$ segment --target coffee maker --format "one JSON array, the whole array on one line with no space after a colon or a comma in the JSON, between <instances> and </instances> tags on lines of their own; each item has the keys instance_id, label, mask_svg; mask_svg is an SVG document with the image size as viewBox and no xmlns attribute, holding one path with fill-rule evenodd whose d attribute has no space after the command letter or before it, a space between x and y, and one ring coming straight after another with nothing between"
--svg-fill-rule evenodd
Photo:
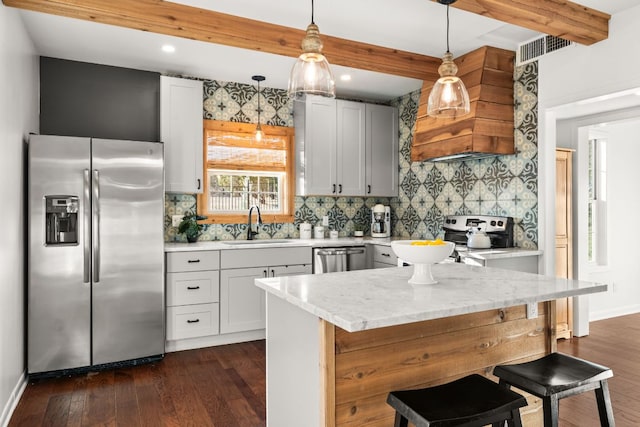
<instances>
[{"instance_id":1,"label":"coffee maker","mask_svg":"<svg viewBox=\"0 0 640 427\"><path fill-rule=\"evenodd\" d=\"M376 204L372 209L371 237L377 237L379 238L390 237L390 207L380 204Z\"/></svg>"}]
</instances>

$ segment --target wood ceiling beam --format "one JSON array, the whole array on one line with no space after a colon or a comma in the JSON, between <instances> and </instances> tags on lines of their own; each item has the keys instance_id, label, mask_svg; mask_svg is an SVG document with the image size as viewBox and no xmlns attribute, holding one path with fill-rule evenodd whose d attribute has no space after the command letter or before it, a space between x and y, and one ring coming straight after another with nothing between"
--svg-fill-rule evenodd
<instances>
[{"instance_id":1,"label":"wood ceiling beam","mask_svg":"<svg viewBox=\"0 0 640 427\"><path fill-rule=\"evenodd\" d=\"M588 7L566 0L458 0L452 7L495 19L500 21L576 42L585 45L591 45L608 38L608 31L610 15Z\"/></svg>"},{"instance_id":2,"label":"wood ceiling beam","mask_svg":"<svg viewBox=\"0 0 640 427\"><path fill-rule=\"evenodd\" d=\"M305 34L304 30L296 29L161 0L2 0L5 5L28 10L162 34L285 56L296 57L301 53L300 43ZM348 40L321 34L324 46L323 52L331 64L430 81L438 78L437 69L441 62L439 58Z\"/></svg>"}]
</instances>

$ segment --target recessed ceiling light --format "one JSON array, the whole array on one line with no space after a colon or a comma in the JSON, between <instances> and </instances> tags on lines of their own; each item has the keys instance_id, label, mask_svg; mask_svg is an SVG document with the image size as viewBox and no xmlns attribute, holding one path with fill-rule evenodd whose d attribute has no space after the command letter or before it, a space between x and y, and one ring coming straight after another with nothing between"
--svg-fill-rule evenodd
<instances>
[{"instance_id":1,"label":"recessed ceiling light","mask_svg":"<svg viewBox=\"0 0 640 427\"><path fill-rule=\"evenodd\" d=\"M340 76L340 80L343 81L351 81L351 75L345 74L344 74Z\"/></svg>"},{"instance_id":2,"label":"recessed ceiling light","mask_svg":"<svg viewBox=\"0 0 640 427\"><path fill-rule=\"evenodd\" d=\"M163 45L162 48L163 51L167 53L171 53L175 52L175 47L172 45Z\"/></svg>"}]
</instances>

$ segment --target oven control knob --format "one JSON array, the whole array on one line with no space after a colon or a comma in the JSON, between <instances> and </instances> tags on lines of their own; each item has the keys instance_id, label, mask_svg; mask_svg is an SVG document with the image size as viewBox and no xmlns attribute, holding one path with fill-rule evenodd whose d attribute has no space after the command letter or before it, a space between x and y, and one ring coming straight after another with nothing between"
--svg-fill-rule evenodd
<instances>
[{"instance_id":1,"label":"oven control knob","mask_svg":"<svg viewBox=\"0 0 640 427\"><path fill-rule=\"evenodd\" d=\"M503 225L503 221L498 221L498 226L502 227Z\"/></svg>"},{"instance_id":2,"label":"oven control knob","mask_svg":"<svg viewBox=\"0 0 640 427\"><path fill-rule=\"evenodd\" d=\"M452 224L456 224L457 220L456 219L452 219L451 222Z\"/></svg>"},{"instance_id":3,"label":"oven control knob","mask_svg":"<svg viewBox=\"0 0 640 427\"><path fill-rule=\"evenodd\" d=\"M493 219L490 223L491 226L496 226L496 221L494 220Z\"/></svg>"}]
</instances>

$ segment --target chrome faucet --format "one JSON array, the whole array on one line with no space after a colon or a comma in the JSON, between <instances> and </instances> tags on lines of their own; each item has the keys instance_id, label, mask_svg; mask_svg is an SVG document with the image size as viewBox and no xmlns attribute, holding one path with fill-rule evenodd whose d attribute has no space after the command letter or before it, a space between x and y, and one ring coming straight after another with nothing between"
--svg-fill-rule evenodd
<instances>
[{"instance_id":1,"label":"chrome faucet","mask_svg":"<svg viewBox=\"0 0 640 427\"><path fill-rule=\"evenodd\" d=\"M262 221L259 207L256 205L250 207L248 217L247 238L247 240L252 240L254 239L252 238L258 234L258 229L256 225L256 231L253 231L251 226L251 222L252 210L255 208L257 211L257 219L258 217L257 225L262 225Z\"/></svg>"}]
</instances>

